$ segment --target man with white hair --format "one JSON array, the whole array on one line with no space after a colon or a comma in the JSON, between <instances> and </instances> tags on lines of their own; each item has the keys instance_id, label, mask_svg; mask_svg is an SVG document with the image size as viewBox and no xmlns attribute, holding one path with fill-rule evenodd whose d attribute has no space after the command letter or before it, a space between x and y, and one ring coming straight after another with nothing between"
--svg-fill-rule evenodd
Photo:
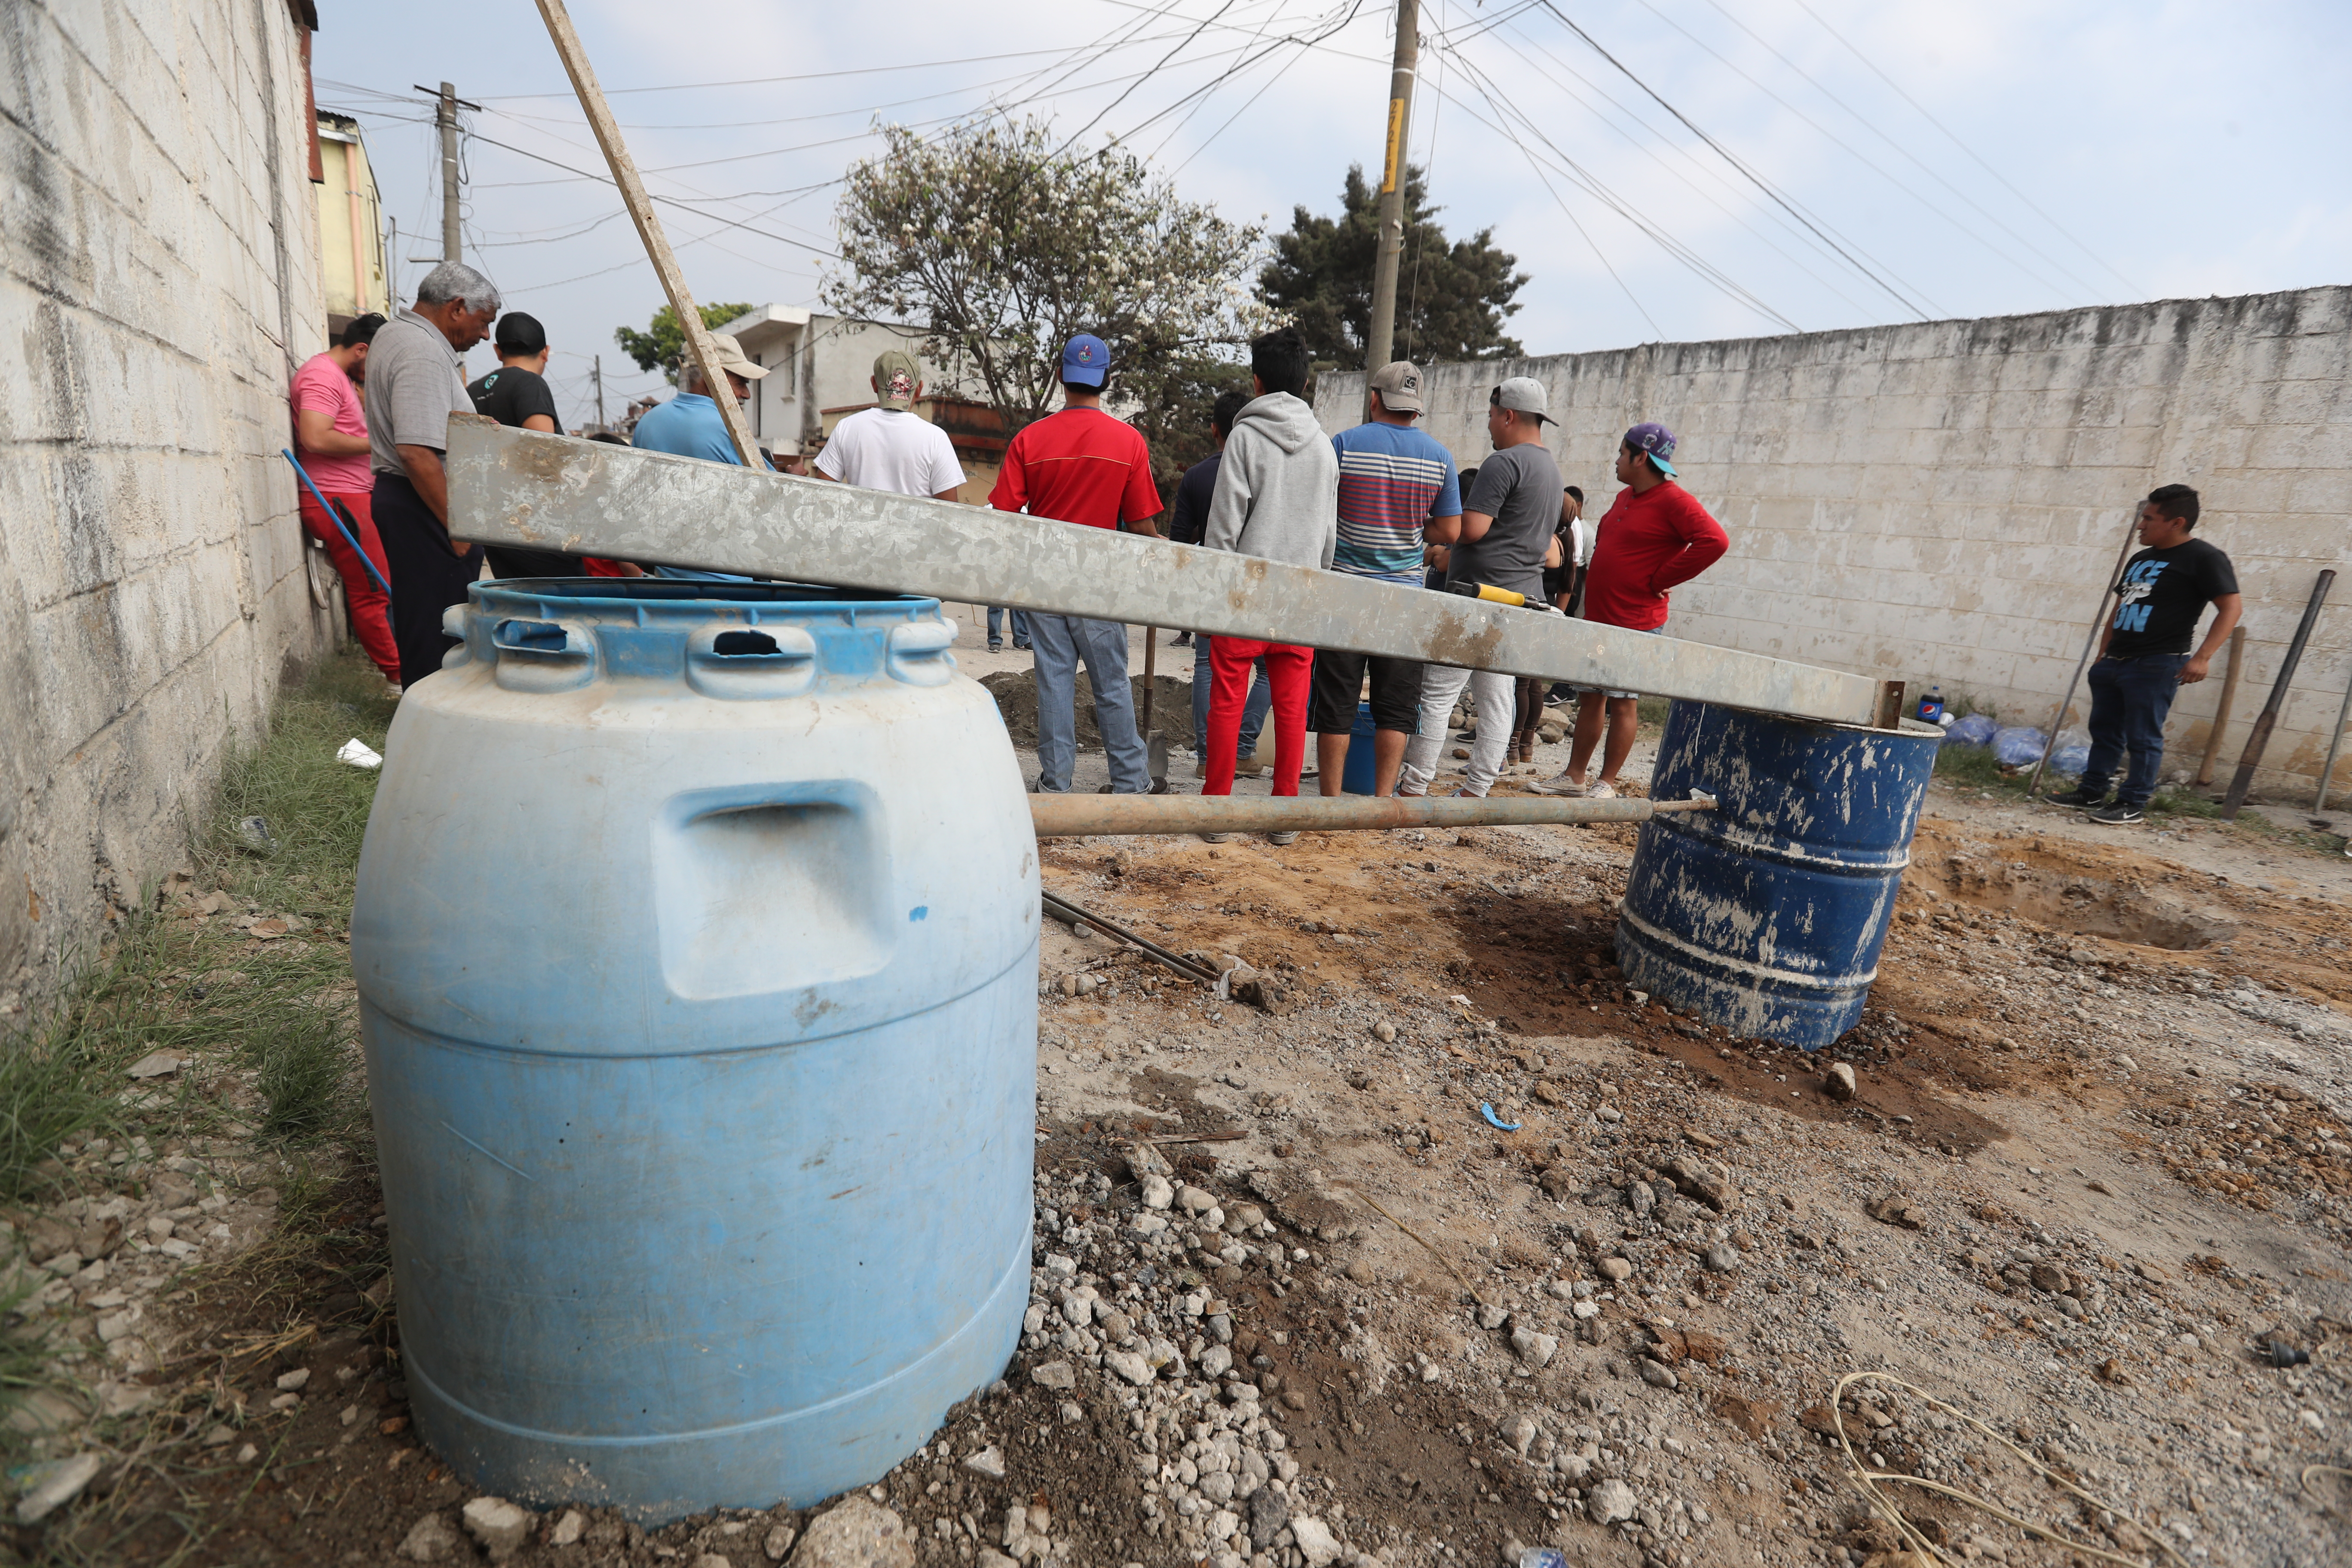
<instances>
[{"instance_id":1,"label":"man with white hair","mask_svg":"<svg viewBox=\"0 0 2352 1568\"><path fill-rule=\"evenodd\" d=\"M487 338L502 302L495 285L471 267L454 261L436 266L418 286L415 308L399 308L371 344L364 398L374 482L374 522L390 568L393 628L404 689L438 669L452 640L442 634L444 610L465 600L468 584L480 574L481 547L458 545L449 537L446 471L444 465L448 416L475 412L464 381L461 354Z\"/></svg>"}]
</instances>

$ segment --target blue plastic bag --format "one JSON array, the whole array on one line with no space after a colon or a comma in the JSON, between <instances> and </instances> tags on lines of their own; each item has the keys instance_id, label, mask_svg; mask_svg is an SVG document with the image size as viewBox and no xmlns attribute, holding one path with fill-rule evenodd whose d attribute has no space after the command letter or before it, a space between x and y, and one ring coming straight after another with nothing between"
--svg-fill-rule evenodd
<instances>
[{"instance_id":1,"label":"blue plastic bag","mask_svg":"<svg viewBox=\"0 0 2352 1568\"><path fill-rule=\"evenodd\" d=\"M1996 762L2006 767L2030 767L2040 760L2046 738L2042 731L2030 726L2002 727L1992 737L1990 742Z\"/></svg>"},{"instance_id":2,"label":"blue plastic bag","mask_svg":"<svg viewBox=\"0 0 2352 1568\"><path fill-rule=\"evenodd\" d=\"M1957 720L1946 731L1947 742L1953 744L1979 746L1990 743L2000 727L1990 714L1972 713Z\"/></svg>"},{"instance_id":3,"label":"blue plastic bag","mask_svg":"<svg viewBox=\"0 0 2352 1568\"><path fill-rule=\"evenodd\" d=\"M2069 776L2079 776L2087 765L2091 742L2086 731L2079 727L2061 731L2050 758L2047 771Z\"/></svg>"}]
</instances>

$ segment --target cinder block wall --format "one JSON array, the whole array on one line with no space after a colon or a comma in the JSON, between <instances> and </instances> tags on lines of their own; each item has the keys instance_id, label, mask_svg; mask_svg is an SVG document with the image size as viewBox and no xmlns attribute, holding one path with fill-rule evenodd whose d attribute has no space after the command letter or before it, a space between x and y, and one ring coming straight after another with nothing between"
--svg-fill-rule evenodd
<instances>
[{"instance_id":1,"label":"cinder block wall","mask_svg":"<svg viewBox=\"0 0 2352 1568\"><path fill-rule=\"evenodd\" d=\"M11 0L0 9L0 1036L23 1021L26 1007L99 951L112 922L181 858L188 823L233 740L255 734L283 675L324 645L331 625L310 594L289 470L278 454L290 436L286 393L293 366L324 344L299 37L286 0L164 0L131 7L99 0Z\"/></svg>"},{"instance_id":2,"label":"cinder block wall","mask_svg":"<svg viewBox=\"0 0 2352 1568\"><path fill-rule=\"evenodd\" d=\"M2012 722L2046 725L2074 667L2137 500L2159 483L2188 482L2203 494L2202 534L2232 554L2247 600L2247 664L2216 777L2224 781L2273 682L2320 569L2352 567L2352 288L2330 289L1639 349L1433 368L1425 425L1466 466L1485 455L1486 395L1507 374L1542 379L1560 423L1549 446L1597 518L1613 495L1612 456L1624 428L1646 418L1675 430L1683 480L1730 532L1732 552L1706 575L1674 592L1673 636L1942 688ZM2255 782L2259 793L2308 799L2352 668L2352 572L2346 573L2317 626ZM2222 659L2210 682L2183 693L2168 728L2168 772L2196 765L2219 701ZM1318 415L1334 431L1360 417L1362 375L1326 374L1318 388ZM2352 760L2337 763L2336 794L2352 791ZM2088 711L2079 689L2070 722Z\"/></svg>"}]
</instances>

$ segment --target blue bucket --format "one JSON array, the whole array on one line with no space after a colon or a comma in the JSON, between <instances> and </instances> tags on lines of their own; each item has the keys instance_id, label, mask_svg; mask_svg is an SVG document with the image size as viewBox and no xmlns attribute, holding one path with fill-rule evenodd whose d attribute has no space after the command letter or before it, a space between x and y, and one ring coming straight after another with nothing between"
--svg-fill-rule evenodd
<instances>
[{"instance_id":1,"label":"blue bucket","mask_svg":"<svg viewBox=\"0 0 2352 1568\"><path fill-rule=\"evenodd\" d=\"M1860 1019L1874 975L1941 735L1931 727L1908 723L1899 731L1820 723L1676 700L1667 721L1653 778L1654 799L1685 799L1696 789L1717 797L1717 810L1654 817L1642 826L1615 937L1625 983L1741 1035L1812 1049L1832 1043Z\"/></svg>"},{"instance_id":2,"label":"blue bucket","mask_svg":"<svg viewBox=\"0 0 2352 1568\"><path fill-rule=\"evenodd\" d=\"M1360 703L1351 734L1343 773L1343 794L1370 796L1375 794L1377 779L1375 725L1370 703Z\"/></svg>"}]
</instances>

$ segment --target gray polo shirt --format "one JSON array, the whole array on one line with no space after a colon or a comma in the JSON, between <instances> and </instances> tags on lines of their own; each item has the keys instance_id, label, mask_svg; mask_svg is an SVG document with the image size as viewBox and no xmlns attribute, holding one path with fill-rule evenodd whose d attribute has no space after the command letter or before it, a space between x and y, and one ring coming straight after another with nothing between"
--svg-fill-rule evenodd
<instances>
[{"instance_id":1,"label":"gray polo shirt","mask_svg":"<svg viewBox=\"0 0 2352 1568\"><path fill-rule=\"evenodd\" d=\"M475 410L463 381L461 359L437 327L411 310L402 307L377 332L367 359L364 399L373 472L409 477L396 448L403 444L446 451L446 420L452 413L472 414Z\"/></svg>"}]
</instances>

